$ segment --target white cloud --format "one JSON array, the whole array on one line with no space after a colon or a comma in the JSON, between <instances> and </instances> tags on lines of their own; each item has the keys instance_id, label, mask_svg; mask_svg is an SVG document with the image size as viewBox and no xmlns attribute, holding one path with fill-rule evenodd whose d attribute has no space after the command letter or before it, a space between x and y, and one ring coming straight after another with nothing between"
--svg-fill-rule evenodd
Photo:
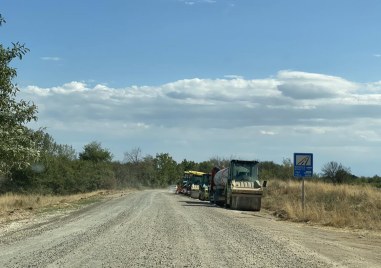
<instances>
[{"instance_id":1,"label":"white cloud","mask_svg":"<svg viewBox=\"0 0 381 268\"><path fill-rule=\"evenodd\" d=\"M224 77L228 79L244 79L244 77L239 75L225 75Z\"/></svg>"},{"instance_id":2,"label":"white cloud","mask_svg":"<svg viewBox=\"0 0 381 268\"><path fill-rule=\"evenodd\" d=\"M218 2L215 0L195 0L191 1L185 0L179 0L182 2L187 5L203 4L214 4Z\"/></svg>"},{"instance_id":3,"label":"white cloud","mask_svg":"<svg viewBox=\"0 0 381 268\"><path fill-rule=\"evenodd\" d=\"M259 132L263 135L268 135L272 136L276 134L275 132L271 131L262 130Z\"/></svg>"},{"instance_id":4,"label":"white cloud","mask_svg":"<svg viewBox=\"0 0 381 268\"><path fill-rule=\"evenodd\" d=\"M339 156L355 166L358 155L349 156L350 149L346 150L346 155L340 155L337 148L350 146L356 152L363 151L377 157L369 162L379 162L378 152L381 146L381 121L378 117L381 113L381 82L365 83L361 84L338 77L325 75L291 71L282 71L270 78L249 80L238 77L231 79L183 79L155 87L149 86L134 86L123 88L113 88L103 84L90 86L83 82L72 82L59 86L48 88L33 86L26 87L20 93L23 99L32 100L39 108L39 126L47 127L47 131L57 138L58 142L72 145L79 144L78 151L84 144L93 140L108 141L107 147L115 149L122 157L124 151L140 145L147 153L169 152L180 160L186 158L198 161L202 161L216 155L228 157L232 155L280 161L295 151L311 150L317 154L323 163L331 160L340 161Z\"/></svg>"},{"instance_id":5,"label":"white cloud","mask_svg":"<svg viewBox=\"0 0 381 268\"><path fill-rule=\"evenodd\" d=\"M381 57L381 54L374 54L373 56L378 58Z\"/></svg>"},{"instance_id":6,"label":"white cloud","mask_svg":"<svg viewBox=\"0 0 381 268\"><path fill-rule=\"evenodd\" d=\"M281 83L278 88L284 95L296 99L311 99L332 98L344 96L348 95L350 93L355 91L358 87L357 83L350 82L342 78L320 74L309 73L292 71L282 71L278 73L277 77Z\"/></svg>"},{"instance_id":7,"label":"white cloud","mask_svg":"<svg viewBox=\"0 0 381 268\"><path fill-rule=\"evenodd\" d=\"M46 57L41 57L42 60L47 61L59 61L62 59L59 57L52 57L44 56Z\"/></svg>"}]
</instances>

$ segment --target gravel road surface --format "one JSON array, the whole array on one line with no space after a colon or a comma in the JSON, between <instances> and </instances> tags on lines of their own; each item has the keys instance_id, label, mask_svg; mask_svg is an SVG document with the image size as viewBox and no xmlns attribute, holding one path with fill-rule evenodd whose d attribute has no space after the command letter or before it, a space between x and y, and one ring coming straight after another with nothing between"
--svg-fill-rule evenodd
<instances>
[{"instance_id":1,"label":"gravel road surface","mask_svg":"<svg viewBox=\"0 0 381 268\"><path fill-rule=\"evenodd\" d=\"M267 212L245 212L223 209L204 202L180 195L176 195L163 190L147 190L133 192L105 201L94 204L68 214L49 218L32 223L0 228L0 267L294 267L381 267L381 236L377 233L348 231L314 227L305 225L278 221Z\"/></svg>"}]
</instances>

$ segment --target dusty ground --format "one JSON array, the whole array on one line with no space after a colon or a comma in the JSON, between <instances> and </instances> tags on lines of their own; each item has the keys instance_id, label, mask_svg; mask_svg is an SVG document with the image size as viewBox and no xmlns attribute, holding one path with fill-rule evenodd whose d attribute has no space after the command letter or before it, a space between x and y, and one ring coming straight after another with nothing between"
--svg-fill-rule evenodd
<instances>
[{"instance_id":1,"label":"dusty ground","mask_svg":"<svg viewBox=\"0 0 381 268\"><path fill-rule=\"evenodd\" d=\"M213 206L208 203L169 193L162 190L146 190L133 192L89 205L84 208L51 214L40 214L29 219L0 224L0 267L381 267L381 234L377 232L340 230L279 221L266 211L256 212L244 212L229 210Z\"/></svg>"}]
</instances>

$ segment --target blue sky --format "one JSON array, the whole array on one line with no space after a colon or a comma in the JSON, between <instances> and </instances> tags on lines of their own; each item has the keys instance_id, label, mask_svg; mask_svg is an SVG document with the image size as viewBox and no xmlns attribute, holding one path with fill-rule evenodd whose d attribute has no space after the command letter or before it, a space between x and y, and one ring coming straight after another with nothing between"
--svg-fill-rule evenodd
<instances>
[{"instance_id":1,"label":"blue sky","mask_svg":"<svg viewBox=\"0 0 381 268\"><path fill-rule=\"evenodd\" d=\"M7 23L0 28L0 42L7 46L16 41L24 42L30 51L23 60L12 63L18 68L17 82L21 90L20 96L34 101L39 107L39 122L32 127L44 127L60 143L73 145L78 151L95 139L111 150L117 160L123 160L123 153L139 146L144 154L169 153L179 162L183 159L203 161L215 156L248 159L270 160L281 163L284 158L291 158L294 152L314 153L315 172L320 172L322 165L330 161L337 161L350 168L355 175L380 175L381 123L381 37L379 33L381 2L374 0L355 1L347 0L292 1L278 0L176 0L82 1L2 0L0 11Z\"/></svg>"}]
</instances>

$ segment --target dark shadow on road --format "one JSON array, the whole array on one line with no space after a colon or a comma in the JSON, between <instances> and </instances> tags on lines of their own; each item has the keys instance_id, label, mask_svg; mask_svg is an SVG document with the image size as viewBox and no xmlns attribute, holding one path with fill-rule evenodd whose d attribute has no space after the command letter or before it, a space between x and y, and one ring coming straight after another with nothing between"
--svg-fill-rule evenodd
<instances>
[{"instance_id":1,"label":"dark shadow on road","mask_svg":"<svg viewBox=\"0 0 381 268\"><path fill-rule=\"evenodd\" d=\"M201 201L177 201L181 203L186 203L181 206L202 206L211 207L215 207L215 205L210 203L206 201L205 202Z\"/></svg>"}]
</instances>

